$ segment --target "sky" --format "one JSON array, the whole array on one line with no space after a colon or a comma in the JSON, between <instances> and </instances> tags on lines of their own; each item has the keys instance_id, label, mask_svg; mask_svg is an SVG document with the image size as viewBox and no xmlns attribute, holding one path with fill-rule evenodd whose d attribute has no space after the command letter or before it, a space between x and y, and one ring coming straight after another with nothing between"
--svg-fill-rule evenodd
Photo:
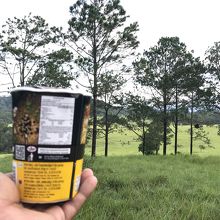
<instances>
[{"instance_id":1,"label":"sky","mask_svg":"<svg viewBox=\"0 0 220 220\"><path fill-rule=\"evenodd\" d=\"M161 37L169 37L178 36L182 42L186 44L189 50L194 50L194 55L203 58L204 54L208 47L212 46L216 41L220 41L220 15L219 11L220 5L220 0L134 0L136 1L121 0L121 1L131 18L138 21L140 28L139 39L141 43L141 47L145 49L155 45Z\"/></svg>"},{"instance_id":2,"label":"sky","mask_svg":"<svg viewBox=\"0 0 220 220\"><path fill-rule=\"evenodd\" d=\"M160 37L171 37L178 36L181 42L185 43L188 49L194 51L194 55L203 58L206 50L216 42L220 40L220 15L219 11L220 5L220 0L134 0L121 0L122 5L130 17L129 22L138 21L140 29L138 33L138 38L140 42L139 52L142 52L155 45L156 45ZM9 18L18 17L22 17L30 12L34 15L41 15L50 25L65 26L70 16L68 7L75 3L75 0L7 0L1 2L0 11L0 27ZM0 91L4 88L0 85ZM2 84L1 79L0 84Z\"/></svg>"}]
</instances>

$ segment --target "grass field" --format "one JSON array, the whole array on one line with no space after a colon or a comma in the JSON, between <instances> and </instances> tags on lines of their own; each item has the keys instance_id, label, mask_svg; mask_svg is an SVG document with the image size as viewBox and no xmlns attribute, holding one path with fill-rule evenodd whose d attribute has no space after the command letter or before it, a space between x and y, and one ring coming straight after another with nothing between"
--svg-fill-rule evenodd
<instances>
[{"instance_id":1,"label":"grass field","mask_svg":"<svg viewBox=\"0 0 220 220\"><path fill-rule=\"evenodd\" d=\"M220 219L220 162L219 157L213 157L213 156L202 158L195 156L191 157L182 155L174 156L170 156L165 157L161 156L126 156L122 157L118 156L105 158L99 157L92 161L87 160L86 165L91 166L94 170L99 182L98 188L84 208L81 211L76 219L81 219L85 220L94 219L107 220L111 219L124 220L135 219L165 220L188 219L197 220Z\"/></svg>"},{"instance_id":2,"label":"grass field","mask_svg":"<svg viewBox=\"0 0 220 220\"><path fill-rule=\"evenodd\" d=\"M0 172L5 172L3 173L10 172L11 172L12 168L12 155L8 154L0 154Z\"/></svg>"},{"instance_id":3,"label":"grass field","mask_svg":"<svg viewBox=\"0 0 220 220\"><path fill-rule=\"evenodd\" d=\"M186 126L181 126L179 138L179 144L182 145L178 150L181 154L173 156L173 145L168 146L167 156L143 156L137 149L138 143L135 139L135 135L129 131L125 134L115 133L110 136L109 149L109 157L104 157L104 145L103 141L99 139L97 143L97 158L90 158L90 148L86 147L86 153L84 166L92 168L99 181L97 189L75 219L80 220L135 220L139 219L148 220L220 220L220 136L217 136L217 127L207 127L205 128L209 133L213 148L208 148L201 151L199 148L199 143L195 142L193 152L193 156L189 156L189 134L185 131L189 128ZM0 171L7 172L11 170L11 155L4 154L0 156Z\"/></svg>"},{"instance_id":4,"label":"grass field","mask_svg":"<svg viewBox=\"0 0 220 220\"><path fill-rule=\"evenodd\" d=\"M109 156L128 155L142 155L138 150L139 141L136 140L137 136L131 131L126 130L125 133L116 133L110 134L109 139ZM211 156L220 155L220 136L216 135L218 131L217 126L206 126L205 131L209 133L208 137L210 138L213 148L207 148L202 151L199 147L200 141L194 141L193 154L201 156ZM189 126L179 126L178 145L180 146L177 151L183 154L189 154L190 150L190 137L188 132ZM104 155L104 140L100 138L97 141L97 156ZM174 139L171 144L167 146L167 154L174 154ZM86 154L89 155L91 154L91 147L86 147ZM162 154L162 144L160 148L159 154Z\"/></svg>"}]
</instances>

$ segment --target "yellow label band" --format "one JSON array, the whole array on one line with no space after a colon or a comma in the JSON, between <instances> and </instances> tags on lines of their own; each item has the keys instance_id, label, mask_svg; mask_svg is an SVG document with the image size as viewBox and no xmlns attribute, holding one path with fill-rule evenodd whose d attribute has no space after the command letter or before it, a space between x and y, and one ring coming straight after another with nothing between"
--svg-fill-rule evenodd
<instances>
[{"instance_id":1,"label":"yellow label band","mask_svg":"<svg viewBox=\"0 0 220 220\"><path fill-rule=\"evenodd\" d=\"M13 163L15 175L15 179L20 192L21 199L23 202L34 203L36 202L39 203L58 202L68 200L70 195L70 190L72 185L71 178L72 180L73 162L52 162L48 163L42 162L29 162L17 161L15 159ZM79 172L79 168L76 168L78 175L82 175Z\"/></svg>"}]
</instances>

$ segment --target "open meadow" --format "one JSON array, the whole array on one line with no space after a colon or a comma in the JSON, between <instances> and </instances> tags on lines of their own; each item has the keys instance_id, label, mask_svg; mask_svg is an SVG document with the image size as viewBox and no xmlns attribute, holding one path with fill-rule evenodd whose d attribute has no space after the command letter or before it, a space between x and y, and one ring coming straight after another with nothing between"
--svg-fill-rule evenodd
<instances>
[{"instance_id":1,"label":"open meadow","mask_svg":"<svg viewBox=\"0 0 220 220\"><path fill-rule=\"evenodd\" d=\"M167 156L162 156L161 150L158 156L144 156L136 149L139 143L135 141L135 137L130 131L125 134L115 133L110 136L109 143L109 156L104 158L104 144L100 138L98 141L97 158L90 158L90 148L86 147L86 153L84 166L92 168L99 181L97 189L75 219L80 220L110 220L137 220L135 219L151 220L220 220L220 136L217 136L217 127L207 127L205 128L209 133L213 148L209 148L202 150L199 149L199 143L195 141L194 153L191 157L189 154L189 135L185 131L189 128L186 126L181 126L179 140L179 144L182 145L178 150L180 153L174 157L173 152L173 144L169 145ZM0 157L0 171L7 172L11 171L11 155L3 154Z\"/></svg>"},{"instance_id":2,"label":"open meadow","mask_svg":"<svg viewBox=\"0 0 220 220\"><path fill-rule=\"evenodd\" d=\"M117 132L109 135L109 156L138 155L143 155L138 150L139 141L137 141L137 136L131 131L125 130L123 133ZM217 126L204 126L204 130L208 133L208 137L210 138L212 147L211 148L207 147L206 149L202 150L198 146L202 143L198 140L194 141L193 154L204 157L209 156L216 156L216 155L220 156L220 136L216 134L218 131ZM182 154L189 154L190 150L190 137L188 132L189 126L185 125L181 125L183 126L179 126L178 145L178 151ZM98 138L97 141L97 156L101 156L104 155L104 138ZM167 155L174 153L174 137L172 143L167 146ZM87 155L91 155L91 148L88 146L85 151ZM162 154L162 144L160 148L159 154Z\"/></svg>"}]
</instances>

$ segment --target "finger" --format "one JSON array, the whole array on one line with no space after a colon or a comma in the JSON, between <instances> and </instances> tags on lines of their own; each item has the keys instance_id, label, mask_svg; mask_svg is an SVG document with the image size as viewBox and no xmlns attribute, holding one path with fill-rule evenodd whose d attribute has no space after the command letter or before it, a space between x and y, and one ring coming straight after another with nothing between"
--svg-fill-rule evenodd
<instances>
[{"instance_id":1,"label":"finger","mask_svg":"<svg viewBox=\"0 0 220 220\"><path fill-rule=\"evenodd\" d=\"M97 179L92 173L92 175L88 175L82 182L78 193L74 198L73 200L68 202L63 205L63 209L67 220L69 220L73 218L77 213L81 207L89 197L94 190L95 190L97 183Z\"/></svg>"},{"instance_id":2,"label":"finger","mask_svg":"<svg viewBox=\"0 0 220 220\"><path fill-rule=\"evenodd\" d=\"M20 201L19 197L19 193L17 188L15 184L6 174L0 173L0 200L6 204L6 205L14 203L18 203Z\"/></svg>"},{"instance_id":3,"label":"finger","mask_svg":"<svg viewBox=\"0 0 220 220\"><path fill-rule=\"evenodd\" d=\"M51 215L55 217L55 218L64 219L72 219L73 216L77 213L81 206L80 204L80 207L75 207L75 205L71 203L73 203L73 201L68 201L70 202L65 203L62 208L59 206L54 206L50 208L47 209L46 212ZM87 168L83 170L81 178L81 185L85 182L85 184L89 184L87 187L90 187L90 183L89 183L88 178L93 177L94 177L93 172L91 169ZM86 193L87 197L90 197L88 196L92 193ZM80 193L81 191L81 186L80 187ZM97 180L94 181L97 183ZM91 190L93 191L93 187ZM93 180L92 181L93 183Z\"/></svg>"},{"instance_id":4,"label":"finger","mask_svg":"<svg viewBox=\"0 0 220 220\"><path fill-rule=\"evenodd\" d=\"M93 171L89 168L85 168L82 173L81 178L81 183L85 181L86 178L90 176L94 176Z\"/></svg>"}]
</instances>

